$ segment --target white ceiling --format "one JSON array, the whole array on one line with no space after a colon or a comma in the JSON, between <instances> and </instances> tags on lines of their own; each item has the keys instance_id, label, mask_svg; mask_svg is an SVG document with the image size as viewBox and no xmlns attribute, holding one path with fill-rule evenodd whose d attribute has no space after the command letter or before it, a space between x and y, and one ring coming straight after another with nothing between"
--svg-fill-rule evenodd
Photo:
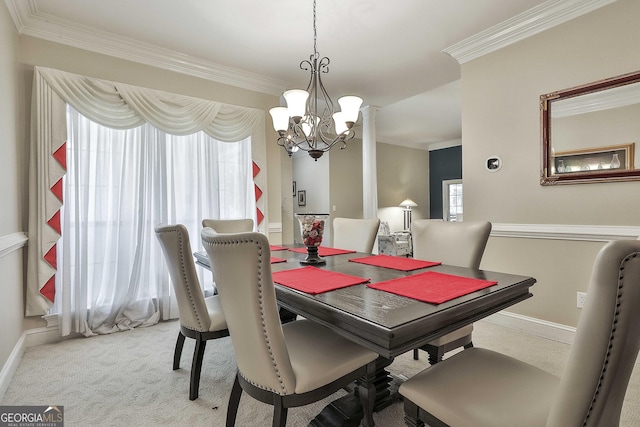
<instances>
[{"instance_id":1,"label":"white ceiling","mask_svg":"<svg viewBox=\"0 0 640 427\"><path fill-rule=\"evenodd\" d=\"M275 95L287 88L306 88L308 73L299 69L299 62L310 57L313 51L312 0L58 0L5 0L20 33L155 65ZM380 107L375 120L378 141L401 145L422 147L461 140L460 63L444 50L493 27L497 35L496 25L516 27L513 16L525 13L529 18L516 21L540 19L542 0L317 0L317 47L319 54L331 58L330 72L322 78L333 99L345 94L355 94L364 98L365 104ZM592 3L607 3L613 0L548 0L545 5Z\"/></svg>"}]
</instances>

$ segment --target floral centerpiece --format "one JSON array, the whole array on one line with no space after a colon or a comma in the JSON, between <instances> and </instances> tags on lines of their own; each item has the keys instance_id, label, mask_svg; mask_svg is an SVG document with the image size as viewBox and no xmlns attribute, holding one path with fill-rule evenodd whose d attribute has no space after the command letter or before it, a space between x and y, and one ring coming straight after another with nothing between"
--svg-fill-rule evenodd
<instances>
[{"instance_id":1,"label":"floral centerpiece","mask_svg":"<svg viewBox=\"0 0 640 427\"><path fill-rule=\"evenodd\" d=\"M307 248L307 258L300 263L304 264L324 264L326 261L318 256L318 248L321 244L325 226L325 222L329 216L328 214L308 214L294 214L300 223L300 227L302 242Z\"/></svg>"}]
</instances>

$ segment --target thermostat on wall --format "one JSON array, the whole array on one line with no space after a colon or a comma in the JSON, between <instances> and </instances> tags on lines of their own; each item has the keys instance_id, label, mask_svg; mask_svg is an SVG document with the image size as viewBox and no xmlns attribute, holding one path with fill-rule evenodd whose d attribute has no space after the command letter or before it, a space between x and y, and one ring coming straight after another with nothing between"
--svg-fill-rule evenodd
<instances>
[{"instance_id":1,"label":"thermostat on wall","mask_svg":"<svg viewBox=\"0 0 640 427\"><path fill-rule=\"evenodd\" d=\"M491 172L495 172L499 170L500 169L502 165L502 161L500 157L496 156L492 156L486 159L485 165L486 169Z\"/></svg>"}]
</instances>

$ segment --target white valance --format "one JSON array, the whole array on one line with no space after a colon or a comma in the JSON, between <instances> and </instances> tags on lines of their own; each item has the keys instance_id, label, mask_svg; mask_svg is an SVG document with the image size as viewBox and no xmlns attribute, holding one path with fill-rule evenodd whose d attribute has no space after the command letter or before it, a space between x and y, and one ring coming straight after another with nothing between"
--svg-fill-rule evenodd
<instances>
[{"instance_id":1,"label":"white valance","mask_svg":"<svg viewBox=\"0 0 640 427\"><path fill-rule=\"evenodd\" d=\"M138 126L145 122L151 123L155 127L167 133L175 135L188 135L201 131L220 141L235 142L249 137L259 128L264 126L264 110L235 106L126 84L91 78L48 68L37 67L36 72L40 74L58 95L82 114L93 121L108 127L119 129L126 129Z\"/></svg>"}]
</instances>

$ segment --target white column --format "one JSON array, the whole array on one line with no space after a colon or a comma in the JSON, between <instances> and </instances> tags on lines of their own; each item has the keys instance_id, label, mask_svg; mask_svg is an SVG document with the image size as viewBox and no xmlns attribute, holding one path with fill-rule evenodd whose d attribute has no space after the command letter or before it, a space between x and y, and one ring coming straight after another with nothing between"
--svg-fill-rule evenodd
<instances>
[{"instance_id":1,"label":"white column","mask_svg":"<svg viewBox=\"0 0 640 427\"><path fill-rule=\"evenodd\" d=\"M368 105L361 109L363 120L362 152L363 164L363 218L368 219L373 219L378 217L377 180L377 168L375 116L376 112L379 108L375 106Z\"/></svg>"}]
</instances>

